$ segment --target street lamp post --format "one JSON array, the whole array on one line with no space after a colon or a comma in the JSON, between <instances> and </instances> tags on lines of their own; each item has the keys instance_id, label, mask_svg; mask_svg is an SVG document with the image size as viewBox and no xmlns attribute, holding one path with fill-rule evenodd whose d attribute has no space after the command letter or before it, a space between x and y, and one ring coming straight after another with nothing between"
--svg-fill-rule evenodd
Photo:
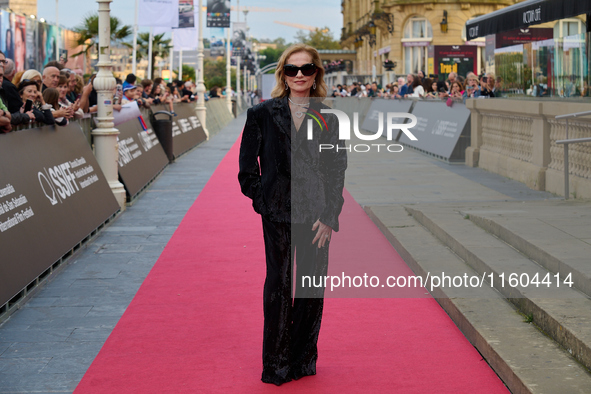
<instances>
[{"instance_id":1,"label":"street lamp post","mask_svg":"<svg viewBox=\"0 0 591 394\"><path fill-rule=\"evenodd\" d=\"M59 0L56 0L56 25L59 30ZM60 39L56 40L56 54L57 58L55 60L59 61L60 59Z\"/></svg>"},{"instance_id":2,"label":"street lamp post","mask_svg":"<svg viewBox=\"0 0 591 394\"><path fill-rule=\"evenodd\" d=\"M230 27L228 27L227 30L226 54L226 103L231 114L232 112L231 90L231 86L230 55L230 40L231 38Z\"/></svg>"},{"instance_id":3,"label":"street lamp post","mask_svg":"<svg viewBox=\"0 0 591 394\"><path fill-rule=\"evenodd\" d=\"M204 56L203 33L203 19L202 0L199 0L199 6L198 13L199 17L198 30L198 44L197 67L197 78L196 85L197 99L196 112L208 139L209 139L209 134L206 127L206 111L204 95L206 90L204 85L203 74L203 60Z\"/></svg>"},{"instance_id":4,"label":"street lamp post","mask_svg":"<svg viewBox=\"0 0 591 394\"><path fill-rule=\"evenodd\" d=\"M132 72L135 76L137 73L137 46L138 24L138 1L140 0L135 0L135 4L134 25L133 30L134 34L133 39L132 64Z\"/></svg>"},{"instance_id":5,"label":"street lamp post","mask_svg":"<svg viewBox=\"0 0 591 394\"><path fill-rule=\"evenodd\" d=\"M149 37L148 52L148 68L146 78L151 80L152 76L152 71L154 66L152 63L153 40L153 27L150 27Z\"/></svg>"},{"instance_id":6,"label":"street lamp post","mask_svg":"<svg viewBox=\"0 0 591 394\"><path fill-rule=\"evenodd\" d=\"M97 128L91 132L94 138L95 154L98 162L114 195L122 209L124 209L126 196L124 186L118 181L118 163L119 155L117 138L119 134L118 130L114 128L112 97L116 82L112 72L112 66L110 58L110 10L109 6L112 0L97 0L99 7L98 11L99 17L99 60L97 65L99 70L92 84L97 92L97 115L96 120Z\"/></svg>"},{"instance_id":7,"label":"street lamp post","mask_svg":"<svg viewBox=\"0 0 591 394\"><path fill-rule=\"evenodd\" d=\"M240 77L241 79L240 70L241 56L236 56L236 91L237 101L239 96L240 98ZM237 103L238 105L238 100Z\"/></svg>"}]
</instances>

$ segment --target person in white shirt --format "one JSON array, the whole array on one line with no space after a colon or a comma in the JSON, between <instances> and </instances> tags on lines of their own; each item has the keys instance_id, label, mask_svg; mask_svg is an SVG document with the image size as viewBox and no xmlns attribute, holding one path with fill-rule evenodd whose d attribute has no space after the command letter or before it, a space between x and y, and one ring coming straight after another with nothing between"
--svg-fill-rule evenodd
<instances>
[{"instance_id":1,"label":"person in white shirt","mask_svg":"<svg viewBox=\"0 0 591 394\"><path fill-rule=\"evenodd\" d=\"M410 96L410 97L417 98L422 98L425 96L425 92L423 87L419 78L415 78L412 84L413 92Z\"/></svg>"}]
</instances>

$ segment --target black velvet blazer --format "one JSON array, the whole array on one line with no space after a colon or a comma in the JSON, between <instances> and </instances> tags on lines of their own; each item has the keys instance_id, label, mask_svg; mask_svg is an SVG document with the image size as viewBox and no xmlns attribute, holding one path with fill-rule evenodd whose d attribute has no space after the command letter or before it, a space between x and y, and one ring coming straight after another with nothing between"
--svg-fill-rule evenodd
<instances>
[{"instance_id":1,"label":"black velvet blazer","mask_svg":"<svg viewBox=\"0 0 591 394\"><path fill-rule=\"evenodd\" d=\"M318 219L338 232L339 226L338 217L342 209L344 181L347 159L344 141L338 139L338 120L334 114L321 114L326 121L326 125L320 120L321 126L313 119L313 140L308 140L308 120L313 118L306 115L299 131L295 131L287 97L268 100L248 110L246 123L243 132L240 150L238 179L243 193L253 200L253 207L256 212L267 217L271 221L286 223L307 223L312 224ZM330 108L319 102L311 102L309 113L319 118L318 114L322 108ZM325 144L321 152L319 148L321 144Z\"/></svg>"}]
</instances>

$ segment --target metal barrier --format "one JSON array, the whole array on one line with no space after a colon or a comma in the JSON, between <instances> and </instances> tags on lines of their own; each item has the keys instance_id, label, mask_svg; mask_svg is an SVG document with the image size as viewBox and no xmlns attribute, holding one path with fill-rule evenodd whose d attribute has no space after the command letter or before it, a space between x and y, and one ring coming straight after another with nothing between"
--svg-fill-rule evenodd
<instances>
[{"instance_id":1,"label":"metal barrier","mask_svg":"<svg viewBox=\"0 0 591 394\"><path fill-rule=\"evenodd\" d=\"M555 119L565 119L566 125L566 139L562 140L557 140L556 144L564 144L564 180L565 200L569 200L569 161L568 150L569 144L578 143L591 142L591 138L568 139L569 128L568 119L573 118L582 117L591 115L591 111L584 111L586 112L581 112L562 115L556 116Z\"/></svg>"}]
</instances>

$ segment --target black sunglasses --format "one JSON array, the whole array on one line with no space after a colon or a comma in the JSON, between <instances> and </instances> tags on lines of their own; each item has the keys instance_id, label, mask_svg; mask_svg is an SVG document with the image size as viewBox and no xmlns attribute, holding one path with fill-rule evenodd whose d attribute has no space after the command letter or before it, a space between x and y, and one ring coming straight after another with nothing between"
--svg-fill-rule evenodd
<instances>
[{"instance_id":1,"label":"black sunglasses","mask_svg":"<svg viewBox=\"0 0 591 394\"><path fill-rule=\"evenodd\" d=\"M313 63L309 63L307 64L302 65L304 66L299 67L290 64L284 65L283 69L286 76L293 77L297 76L298 72L301 71L304 76L309 76L313 75L316 71L317 70L317 66Z\"/></svg>"}]
</instances>

